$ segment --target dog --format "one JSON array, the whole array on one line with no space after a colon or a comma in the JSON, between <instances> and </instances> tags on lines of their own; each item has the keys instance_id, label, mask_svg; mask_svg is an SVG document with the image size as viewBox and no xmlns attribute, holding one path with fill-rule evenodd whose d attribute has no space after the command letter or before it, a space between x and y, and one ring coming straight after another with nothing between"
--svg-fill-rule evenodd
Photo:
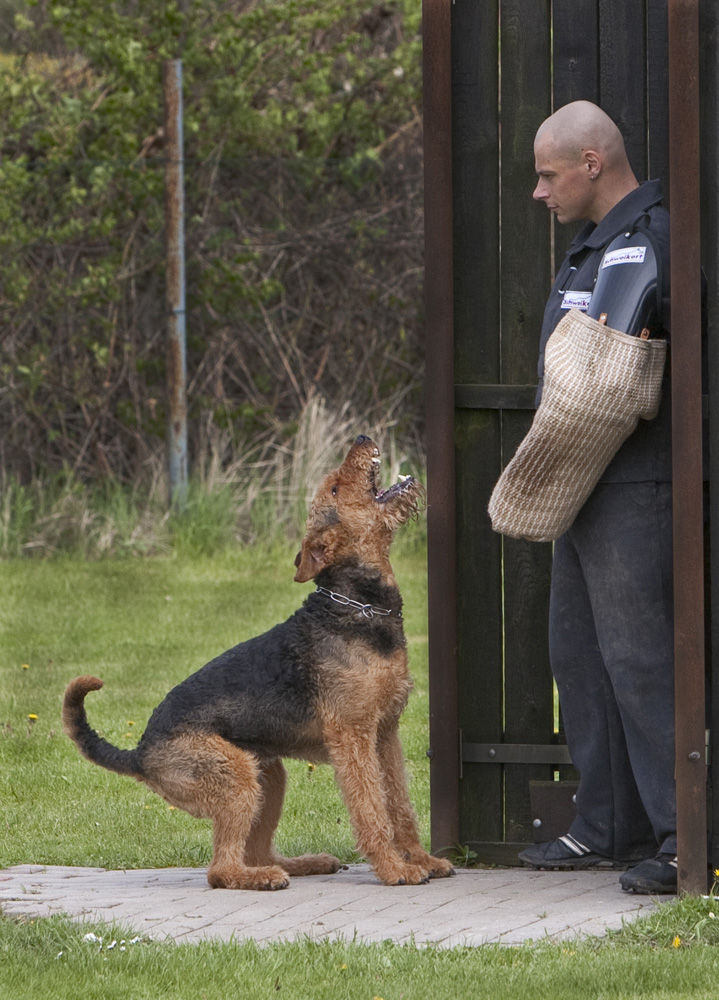
<instances>
[{"instance_id":1,"label":"dog","mask_svg":"<svg viewBox=\"0 0 719 1000\"><path fill-rule=\"evenodd\" d=\"M260 890L287 888L291 876L336 873L343 865L329 853L286 858L275 853L274 836L281 814L287 776L282 757L332 764L354 830L358 849L369 860L378 878L387 885L414 885L454 874L450 861L427 854L420 844L416 819L408 793L397 723L411 693L400 593L388 558L394 530L418 511L424 489L414 477L403 478L385 491L379 487L379 450L368 436L359 436L341 465L324 478L311 504L305 535L295 562L297 583L315 581L317 588L288 620L220 655L173 689L154 711L136 749L122 750L106 742L89 726L83 702L88 692L99 690L104 682L93 676L78 677L67 685L63 705L64 730L87 759L114 772L135 777L176 807L213 822L213 854L206 878L213 888Z\"/></svg>"}]
</instances>

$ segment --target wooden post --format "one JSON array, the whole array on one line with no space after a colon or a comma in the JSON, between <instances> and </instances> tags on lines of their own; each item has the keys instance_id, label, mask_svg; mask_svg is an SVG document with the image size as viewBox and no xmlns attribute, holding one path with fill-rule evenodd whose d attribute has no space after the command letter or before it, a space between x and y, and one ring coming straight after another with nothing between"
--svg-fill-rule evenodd
<instances>
[{"instance_id":1,"label":"wooden post","mask_svg":"<svg viewBox=\"0 0 719 1000\"><path fill-rule=\"evenodd\" d=\"M423 0L424 146L425 182L425 312L427 369L431 374L431 386L427 394L428 530L430 703L430 764L431 836L433 851L451 850L458 842L459 737L457 718L456 640L455 481L453 430L454 396L453 337L453 260L451 114L451 0Z\"/></svg>"},{"instance_id":2,"label":"wooden post","mask_svg":"<svg viewBox=\"0 0 719 1000\"><path fill-rule=\"evenodd\" d=\"M669 0L669 131L672 351L674 583L676 716L676 768L678 860L678 892L701 894L707 890L705 715L703 533L700 231L699 63L698 0Z\"/></svg>"}]
</instances>

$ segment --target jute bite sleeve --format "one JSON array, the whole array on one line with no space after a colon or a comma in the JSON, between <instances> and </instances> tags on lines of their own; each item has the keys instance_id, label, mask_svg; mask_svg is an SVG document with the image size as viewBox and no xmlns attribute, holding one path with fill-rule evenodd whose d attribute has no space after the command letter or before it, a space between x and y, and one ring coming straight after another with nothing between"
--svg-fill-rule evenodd
<instances>
[{"instance_id":1,"label":"jute bite sleeve","mask_svg":"<svg viewBox=\"0 0 719 1000\"><path fill-rule=\"evenodd\" d=\"M552 541L568 529L622 443L635 429L640 418L649 420L658 413L666 353L666 341L657 339L643 340L605 326L574 308L558 324L546 344L544 390L532 426L498 481L491 496L488 508L493 530L506 535L536 541Z\"/></svg>"}]
</instances>

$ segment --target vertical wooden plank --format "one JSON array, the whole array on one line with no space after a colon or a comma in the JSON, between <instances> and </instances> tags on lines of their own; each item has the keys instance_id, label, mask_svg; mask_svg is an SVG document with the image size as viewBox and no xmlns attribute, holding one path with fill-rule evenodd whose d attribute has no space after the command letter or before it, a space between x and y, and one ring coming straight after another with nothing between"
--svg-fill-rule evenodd
<instances>
[{"instance_id":1,"label":"vertical wooden plank","mask_svg":"<svg viewBox=\"0 0 719 1000\"><path fill-rule=\"evenodd\" d=\"M496 2L457 1L452 9L453 93L455 316L455 380L460 383L495 383L499 381L499 247L498 10ZM498 411L457 411L455 440L457 475L457 572L459 721L465 740L498 739L502 733L501 540L492 531L486 511L489 495L500 471L500 431ZM465 765L459 791L459 835L461 842L502 839L502 783L501 768Z\"/></svg>"},{"instance_id":2,"label":"vertical wooden plank","mask_svg":"<svg viewBox=\"0 0 719 1000\"><path fill-rule=\"evenodd\" d=\"M505 741L511 743L550 744L553 738L553 686L548 651L549 592L551 569L551 545L505 539L504 551L505 571ZM529 782L533 780L552 780L553 765L541 764L506 764L505 769L505 840L516 842L533 840L533 832L529 798ZM506 428L503 444L513 444L508 432L519 430L519 424Z\"/></svg>"},{"instance_id":3,"label":"vertical wooden plank","mask_svg":"<svg viewBox=\"0 0 719 1000\"><path fill-rule=\"evenodd\" d=\"M600 105L616 123L623 134L629 160L639 181L647 178L646 134L646 71L645 0L599 0L600 74Z\"/></svg>"},{"instance_id":4,"label":"vertical wooden plank","mask_svg":"<svg viewBox=\"0 0 719 1000\"><path fill-rule=\"evenodd\" d=\"M553 111L572 101L585 100L597 103L599 98L599 41L597 0L553 0L552 8L553 56Z\"/></svg>"},{"instance_id":5,"label":"vertical wooden plank","mask_svg":"<svg viewBox=\"0 0 719 1000\"><path fill-rule=\"evenodd\" d=\"M599 21L598 0L553 0L552 10L553 64L553 111L575 100L586 100L599 103ZM554 256L555 274L581 224L560 225L552 218L555 251Z\"/></svg>"},{"instance_id":6,"label":"vertical wooden plank","mask_svg":"<svg viewBox=\"0 0 719 1000\"><path fill-rule=\"evenodd\" d=\"M501 186L502 223L501 294L501 381L510 384L536 382L536 361L544 307L550 287L550 218L545 207L531 200L535 181L533 143L537 128L551 111L551 5L549 0L537 0L529 5L519 0L501 0L502 137ZM508 538L503 539L505 663L504 741L508 742L549 743L553 728L552 689L547 640L550 547ZM550 765L505 764L505 840L532 840L531 815L529 805L529 779L551 778ZM502 460L506 464L531 425L532 412L504 410L502 414Z\"/></svg>"},{"instance_id":7,"label":"vertical wooden plank","mask_svg":"<svg viewBox=\"0 0 719 1000\"><path fill-rule=\"evenodd\" d=\"M553 109L555 110L572 101L585 99L598 105L600 98L599 63L599 0L554 0L552 8L553 62ZM561 225L552 217L554 253L554 274L561 264L574 237L584 223ZM576 769L568 764L558 768L561 780L576 780L578 776ZM559 730L563 733L560 713Z\"/></svg>"},{"instance_id":8,"label":"vertical wooden plank","mask_svg":"<svg viewBox=\"0 0 719 1000\"><path fill-rule=\"evenodd\" d=\"M498 8L495 0L478 4L472 0L456 0L452 12L452 49L453 57L452 97L455 289L455 376L457 383L493 383L499 380L499 142Z\"/></svg>"},{"instance_id":9,"label":"vertical wooden plank","mask_svg":"<svg viewBox=\"0 0 719 1000\"><path fill-rule=\"evenodd\" d=\"M451 36L449 0L423 0L423 68L425 88L424 115L425 213L425 305L426 355L429 384L427 396L429 657L430 663L430 784L432 843L435 850L451 847L457 840L459 760L457 730L456 643L455 478L453 438L453 295L451 137Z\"/></svg>"},{"instance_id":10,"label":"vertical wooden plank","mask_svg":"<svg viewBox=\"0 0 719 1000\"><path fill-rule=\"evenodd\" d=\"M719 11L715 0L702 0L700 7L700 37L702 41L700 52L701 177L702 260L707 280L708 374L710 405L710 532L715 542L711 547L710 571L713 584L710 590L711 610L711 667L710 688L712 695L711 713L713 737L711 743L711 773L714 787L719 779L719 739L716 734L719 723L719 544L715 543L719 536L719 420L716 416L719 411L719 177L716 166L719 161ZM712 796L711 833L711 868L719 867L719 793Z\"/></svg>"},{"instance_id":11,"label":"vertical wooden plank","mask_svg":"<svg viewBox=\"0 0 719 1000\"><path fill-rule=\"evenodd\" d=\"M668 98L668 35L667 0L648 0L647 11L647 68L648 164L648 177L661 180L666 202L669 192L669 172L668 167L669 145Z\"/></svg>"}]
</instances>

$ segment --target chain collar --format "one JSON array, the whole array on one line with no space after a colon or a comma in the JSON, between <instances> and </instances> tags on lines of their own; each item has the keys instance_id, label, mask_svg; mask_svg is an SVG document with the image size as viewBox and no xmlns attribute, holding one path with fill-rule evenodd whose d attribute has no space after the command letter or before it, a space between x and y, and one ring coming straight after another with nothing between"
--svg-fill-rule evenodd
<instances>
[{"instance_id":1,"label":"chain collar","mask_svg":"<svg viewBox=\"0 0 719 1000\"><path fill-rule=\"evenodd\" d=\"M383 609L367 604L363 604L359 602L320 586L317 586L316 593L320 593L328 597L333 601L343 606L347 606L355 608L361 611L362 615L366 618L372 618L376 615L383 616L389 616L394 614L401 619L402 615L401 611L394 612L392 609Z\"/></svg>"}]
</instances>

